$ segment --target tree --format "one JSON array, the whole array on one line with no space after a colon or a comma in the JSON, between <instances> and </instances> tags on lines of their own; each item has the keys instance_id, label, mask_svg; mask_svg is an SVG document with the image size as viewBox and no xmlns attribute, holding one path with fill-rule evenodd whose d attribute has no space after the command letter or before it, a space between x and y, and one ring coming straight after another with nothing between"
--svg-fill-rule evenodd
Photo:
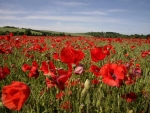
<instances>
[{"instance_id":1,"label":"tree","mask_svg":"<svg viewBox=\"0 0 150 113\"><path fill-rule=\"evenodd\" d=\"M26 29L25 32L26 35L28 36L32 35L31 30L30 29Z\"/></svg>"}]
</instances>

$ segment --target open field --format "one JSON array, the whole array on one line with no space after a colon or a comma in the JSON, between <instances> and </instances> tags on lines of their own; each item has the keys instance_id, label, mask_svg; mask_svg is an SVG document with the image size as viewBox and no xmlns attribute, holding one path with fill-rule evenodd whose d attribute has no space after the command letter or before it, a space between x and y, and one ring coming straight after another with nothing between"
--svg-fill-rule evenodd
<instances>
[{"instance_id":1,"label":"open field","mask_svg":"<svg viewBox=\"0 0 150 113\"><path fill-rule=\"evenodd\" d=\"M80 36L72 37L66 36L62 37L54 36L16 36L8 35L6 36L0 36L0 91L1 95L0 106L0 111L3 113L53 113L149 113L150 109L150 68L150 40L146 39L108 38L100 38L88 37L88 38Z\"/></svg>"}]
</instances>

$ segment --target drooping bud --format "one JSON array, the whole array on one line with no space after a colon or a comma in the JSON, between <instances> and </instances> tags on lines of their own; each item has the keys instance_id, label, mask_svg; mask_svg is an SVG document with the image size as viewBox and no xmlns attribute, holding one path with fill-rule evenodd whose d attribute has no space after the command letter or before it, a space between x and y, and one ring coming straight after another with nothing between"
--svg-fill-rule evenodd
<instances>
[{"instance_id":1,"label":"drooping bud","mask_svg":"<svg viewBox=\"0 0 150 113\"><path fill-rule=\"evenodd\" d=\"M81 64L80 64L77 66L76 67L74 71L75 74L79 74L79 75L83 73L84 69L83 65Z\"/></svg>"},{"instance_id":2,"label":"drooping bud","mask_svg":"<svg viewBox=\"0 0 150 113\"><path fill-rule=\"evenodd\" d=\"M142 75L142 69L138 67L137 68L133 68L132 70L132 74L136 76L137 77L141 77Z\"/></svg>"}]
</instances>

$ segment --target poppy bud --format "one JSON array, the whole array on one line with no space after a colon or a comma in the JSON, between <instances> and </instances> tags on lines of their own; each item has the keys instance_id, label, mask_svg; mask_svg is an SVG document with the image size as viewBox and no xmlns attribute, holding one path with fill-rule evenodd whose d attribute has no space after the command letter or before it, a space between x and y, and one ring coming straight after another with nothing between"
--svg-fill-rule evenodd
<instances>
[{"instance_id":1,"label":"poppy bud","mask_svg":"<svg viewBox=\"0 0 150 113\"><path fill-rule=\"evenodd\" d=\"M90 87L90 82L87 78L84 84L84 89L88 90Z\"/></svg>"},{"instance_id":2,"label":"poppy bud","mask_svg":"<svg viewBox=\"0 0 150 113\"><path fill-rule=\"evenodd\" d=\"M84 69L82 64L81 64L77 66L76 67L74 71L75 74L79 74L79 75L83 73Z\"/></svg>"},{"instance_id":3,"label":"poppy bud","mask_svg":"<svg viewBox=\"0 0 150 113\"><path fill-rule=\"evenodd\" d=\"M81 93L81 97L82 97L86 96L84 95L87 94L90 87L90 82L87 78L84 84L84 88Z\"/></svg>"},{"instance_id":4,"label":"poppy bud","mask_svg":"<svg viewBox=\"0 0 150 113\"><path fill-rule=\"evenodd\" d=\"M123 65L128 69L130 69L130 65L131 64L127 63Z\"/></svg>"},{"instance_id":5,"label":"poppy bud","mask_svg":"<svg viewBox=\"0 0 150 113\"><path fill-rule=\"evenodd\" d=\"M96 105L97 109L100 105L100 100L97 100Z\"/></svg>"},{"instance_id":6,"label":"poppy bud","mask_svg":"<svg viewBox=\"0 0 150 113\"><path fill-rule=\"evenodd\" d=\"M4 107L4 106L2 102L0 102L0 108Z\"/></svg>"},{"instance_id":7,"label":"poppy bud","mask_svg":"<svg viewBox=\"0 0 150 113\"><path fill-rule=\"evenodd\" d=\"M133 113L133 110L129 110L128 113Z\"/></svg>"},{"instance_id":8,"label":"poppy bud","mask_svg":"<svg viewBox=\"0 0 150 113\"><path fill-rule=\"evenodd\" d=\"M83 96L88 92L86 91L89 91L84 88L81 93L81 97L85 97Z\"/></svg>"},{"instance_id":9,"label":"poppy bud","mask_svg":"<svg viewBox=\"0 0 150 113\"><path fill-rule=\"evenodd\" d=\"M79 113L83 113L85 109L85 105L83 104L81 104L79 108Z\"/></svg>"},{"instance_id":10,"label":"poppy bud","mask_svg":"<svg viewBox=\"0 0 150 113\"><path fill-rule=\"evenodd\" d=\"M142 69L140 68L135 68L132 70L132 74L138 77L140 77L142 74Z\"/></svg>"}]
</instances>

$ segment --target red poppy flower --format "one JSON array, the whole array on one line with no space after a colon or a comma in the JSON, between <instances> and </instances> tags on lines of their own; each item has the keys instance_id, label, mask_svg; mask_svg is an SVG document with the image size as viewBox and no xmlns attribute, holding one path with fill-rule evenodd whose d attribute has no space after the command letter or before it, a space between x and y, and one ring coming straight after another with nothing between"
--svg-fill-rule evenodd
<instances>
[{"instance_id":1,"label":"red poppy flower","mask_svg":"<svg viewBox=\"0 0 150 113\"><path fill-rule=\"evenodd\" d=\"M5 40L10 41L10 36L8 35L7 34L4 38Z\"/></svg>"},{"instance_id":2,"label":"red poppy flower","mask_svg":"<svg viewBox=\"0 0 150 113\"><path fill-rule=\"evenodd\" d=\"M10 37L13 37L14 35L13 31L12 33L11 31L9 34Z\"/></svg>"},{"instance_id":3,"label":"red poppy flower","mask_svg":"<svg viewBox=\"0 0 150 113\"><path fill-rule=\"evenodd\" d=\"M75 80L71 81L71 86L76 86L80 84L80 79Z\"/></svg>"},{"instance_id":4,"label":"red poppy flower","mask_svg":"<svg viewBox=\"0 0 150 113\"><path fill-rule=\"evenodd\" d=\"M60 59L59 58L59 54L57 53L53 53L53 58L56 60Z\"/></svg>"},{"instance_id":5,"label":"red poppy flower","mask_svg":"<svg viewBox=\"0 0 150 113\"><path fill-rule=\"evenodd\" d=\"M127 94L121 96L124 100L125 98L127 102L131 102L135 100L136 100L137 96L134 92L131 92Z\"/></svg>"},{"instance_id":6,"label":"red poppy flower","mask_svg":"<svg viewBox=\"0 0 150 113\"><path fill-rule=\"evenodd\" d=\"M101 75L99 74L100 68L94 65L91 65L89 71L90 71L97 77L98 77Z\"/></svg>"},{"instance_id":7,"label":"red poppy flower","mask_svg":"<svg viewBox=\"0 0 150 113\"><path fill-rule=\"evenodd\" d=\"M131 45L131 48L132 50L136 48L137 47L133 45L132 47Z\"/></svg>"},{"instance_id":8,"label":"red poppy flower","mask_svg":"<svg viewBox=\"0 0 150 113\"><path fill-rule=\"evenodd\" d=\"M65 88L65 84L70 77L71 75L72 74L67 71L63 70L60 71L60 69L57 76L55 74L51 79L50 81L47 77L46 79L46 83L49 88L53 87L53 86L57 85L57 86L60 90L64 90Z\"/></svg>"},{"instance_id":9,"label":"red poppy flower","mask_svg":"<svg viewBox=\"0 0 150 113\"><path fill-rule=\"evenodd\" d=\"M92 51L90 51L91 55L92 61L97 62L104 59L106 57L106 53L104 53L103 48L104 47L96 47L90 50Z\"/></svg>"},{"instance_id":10,"label":"red poppy flower","mask_svg":"<svg viewBox=\"0 0 150 113\"><path fill-rule=\"evenodd\" d=\"M106 45L103 47L103 51L106 55L110 55L110 50L113 49L113 46L109 44L110 45Z\"/></svg>"},{"instance_id":11,"label":"red poppy flower","mask_svg":"<svg viewBox=\"0 0 150 113\"><path fill-rule=\"evenodd\" d=\"M43 63L42 61L42 65L40 69L40 70L44 72L44 75L48 75L53 76L56 74L56 68L52 61L46 62L45 60Z\"/></svg>"},{"instance_id":12,"label":"red poppy flower","mask_svg":"<svg viewBox=\"0 0 150 113\"><path fill-rule=\"evenodd\" d=\"M27 65L29 64L25 64L22 66L22 70L25 72L29 70L29 74L28 75L30 78L33 77L37 78L39 75L38 69L38 65L36 61L33 61L32 64L32 66Z\"/></svg>"},{"instance_id":13,"label":"red poppy flower","mask_svg":"<svg viewBox=\"0 0 150 113\"><path fill-rule=\"evenodd\" d=\"M48 62L42 62L42 67L39 69L45 73L43 74L48 76L48 78L46 80L47 86L50 87L52 86L50 85L52 82L53 86L54 84L57 85L58 88L62 90L64 90L66 81L70 78L72 73L69 71L68 71L61 69L57 69L56 71L56 68L52 61Z\"/></svg>"},{"instance_id":14,"label":"red poppy flower","mask_svg":"<svg viewBox=\"0 0 150 113\"><path fill-rule=\"evenodd\" d=\"M62 100L63 96L65 95L64 92L60 91L62 92L60 92L56 94L56 98Z\"/></svg>"},{"instance_id":15,"label":"red poppy flower","mask_svg":"<svg viewBox=\"0 0 150 113\"><path fill-rule=\"evenodd\" d=\"M42 49L41 45L37 44L36 43L33 47L33 50L41 51Z\"/></svg>"},{"instance_id":16,"label":"red poppy flower","mask_svg":"<svg viewBox=\"0 0 150 113\"><path fill-rule=\"evenodd\" d=\"M1 68L3 67L0 67L0 81L5 78L9 73L10 75L10 70L6 65L5 67Z\"/></svg>"},{"instance_id":17,"label":"red poppy flower","mask_svg":"<svg viewBox=\"0 0 150 113\"><path fill-rule=\"evenodd\" d=\"M96 79L94 79L90 82L95 85L100 83L100 80Z\"/></svg>"},{"instance_id":18,"label":"red poppy flower","mask_svg":"<svg viewBox=\"0 0 150 113\"><path fill-rule=\"evenodd\" d=\"M112 64L106 64L101 68L100 73L102 77L102 81L106 84L110 86L115 86L120 87L121 84L125 77L127 72L126 71L126 67L124 65Z\"/></svg>"},{"instance_id":19,"label":"red poppy flower","mask_svg":"<svg viewBox=\"0 0 150 113\"><path fill-rule=\"evenodd\" d=\"M4 39L3 38L3 36L0 36L0 40Z\"/></svg>"},{"instance_id":20,"label":"red poppy flower","mask_svg":"<svg viewBox=\"0 0 150 113\"><path fill-rule=\"evenodd\" d=\"M55 82L51 80L49 80L46 76L46 84L48 88L52 88L52 87L56 86Z\"/></svg>"},{"instance_id":21,"label":"red poppy flower","mask_svg":"<svg viewBox=\"0 0 150 113\"><path fill-rule=\"evenodd\" d=\"M31 66L27 64L23 64L22 69L24 72L25 72L31 69Z\"/></svg>"},{"instance_id":22,"label":"red poppy flower","mask_svg":"<svg viewBox=\"0 0 150 113\"><path fill-rule=\"evenodd\" d=\"M25 35L23 35L22 38L27 38L27 36Z\"/></svg>"},{"instance_id":23,"label":"red poppy flower","mask_svg":"<svg viewBox=\"0 0 150 113\"><path fill-rule=\"evenodd\" d=\"M58 70L58 76L56 76L55 81L56 84L59 89L64 90L65 88L65 84L67 80L71 77L71 72L63 70Z\"/></svg>"},{"instance_id":24,"label":"red poppy flower","mask_svg":"<svg viewBox=\"0 0 150 113\"><path fill-rule=\"evenodd\" d=\"M70 101L66 101L62 103L61 103L60 107L61 109L69 111L72 110L72 106Z\"/></svg>"},{"instance_id":25,"label":"red poppy flower","mask_svg":"<svg viewBox=\"0 0 150 113\"><path fill-rule=\"evenodd\" d=\"M13 110L20 110L28 98L30 94L30 89L25 83L17 81L13 81L10 85L4 86L2 89L2 101L3 105L7 107L8 109Z\"/></svg>"},{"instance_id":26,"label":"red poppy flower","mask_svg":"<svg viewBox=\"0 0 150 113\"><path fill-rule=\"evenodd\" d=\"M125 80L125 84L128 85L134 84L136 81L135 77L129 76L127 77L126 75Z\"/></svg>"},{"instance_id":27,"label":"red poppy flower","mask_svg":"<svg viewBox=\"0 0 150 113\"><path fill-rule=\"evenodd\" d=\"M78 64L84 57L84 53L83 52L79 50L75 50L72 48L64 48L61 50L60 57L61 61L68 64Z\"/></svg>"}]
</instances>

